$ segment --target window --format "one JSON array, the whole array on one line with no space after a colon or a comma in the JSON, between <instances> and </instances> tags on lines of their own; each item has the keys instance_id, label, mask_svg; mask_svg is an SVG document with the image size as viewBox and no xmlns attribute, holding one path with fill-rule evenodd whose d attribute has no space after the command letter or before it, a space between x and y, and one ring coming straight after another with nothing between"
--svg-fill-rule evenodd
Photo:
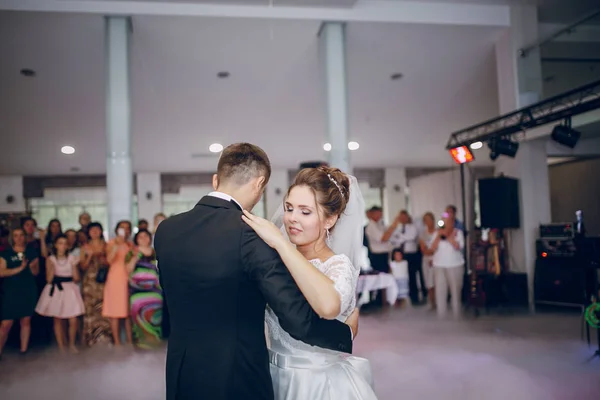
<instances>
[{"instance_id":1,"label":"window","mask_svg":"<svg viewBox=\"0 0 600 400\"><path fill-rule=\"evenodd\" d=\"M29 200L32 217L36 219L40 228L46 228L50 220L56 218L60 220L63 230L80 228L79 221L79 215L84 212L88 212L91 216L93 221L97 221L101 223L106 230L109 229L108 224L108 219L106 203L91 201L55 202L37 198Z\"/></svg>"},{"instance_id":2,"label":"window","mask_svg":"<svg viewBox=\"0 0 600 400\"><path fill-rule=\"evenodd\" d=\"M94 187L92 188L61 188L45 189L43 198L35 198L29 199L29 207L40 228L46 228L50 220L57 218L61 223L63 230L80 228L79 221L79 215L84 212L88 212L91 215L92 221L100 222L104 228L105 234L112 231L114 227L108 226L108 215L106 193L106 188ZM132 207L132 222L134 226L137 225L137 197L134 195Z\"/></svg>"}]
</instances>

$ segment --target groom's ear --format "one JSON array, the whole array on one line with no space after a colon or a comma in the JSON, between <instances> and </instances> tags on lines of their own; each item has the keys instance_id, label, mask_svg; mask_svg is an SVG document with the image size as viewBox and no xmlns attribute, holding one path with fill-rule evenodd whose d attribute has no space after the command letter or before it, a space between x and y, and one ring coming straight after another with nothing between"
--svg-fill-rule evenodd
<instances>
[{"instance_id":1,"label":"groom's ear","mask_svg":"<svg viewBox=\"0 0 600 400\"><path fill-rule=\"evenodd\" d=\"M266 185L267 184L266 179L264 176L259 176L257 180L256 181L257 188L258 190L262 190Z\"/></svg>"},{"instance_id":2,"label":"groom's ear","mask_svg":"<svg viewBox=\"0 0 600 400\"><path fill-rule=\"evenodd\" d=\"M212 182L213 188L215 191L218 189L219 184L218 175L216 174L214 174L212 178Z\"/></svg>"}]
</instances>

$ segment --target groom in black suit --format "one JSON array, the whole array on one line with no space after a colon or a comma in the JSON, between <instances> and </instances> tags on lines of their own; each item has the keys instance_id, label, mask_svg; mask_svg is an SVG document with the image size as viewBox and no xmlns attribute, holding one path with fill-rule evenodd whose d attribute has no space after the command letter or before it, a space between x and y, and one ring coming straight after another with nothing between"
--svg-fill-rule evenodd
<instances>
[{"instance_id":1,"label":"groom in black suit","mask_svg":"<svg viewBox=\"0 0 600 400\"><path fill-rule=\"evenodd\" d=\"M352 338L357 328L357 317L353 316L349 326L336 320L322 320L310 307L277 253L261 240L255 232L241 220L242 209L251 210L260 200L271 173L270 161L264 151L252 144L242 143L228 146L221 155L213 182L216 191L204 197L191 211L171 217L160 224L155 236L155 246L170 326L166 370L167 400L270 400L274 397L269 368L269 357L265 340L264 312L267 303L277 315L283 328L293 337L309 344L348 353L352 352Z\"/></svg>"}]
</instances>

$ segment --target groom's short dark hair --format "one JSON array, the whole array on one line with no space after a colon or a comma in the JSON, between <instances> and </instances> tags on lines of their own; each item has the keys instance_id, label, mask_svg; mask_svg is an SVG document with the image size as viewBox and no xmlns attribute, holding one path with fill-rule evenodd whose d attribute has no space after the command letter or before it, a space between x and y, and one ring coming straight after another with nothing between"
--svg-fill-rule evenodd
<instances>
[{"instance_id":1,"label":"groom's short dark hair","mask_svg":"<svg viewBox=\"0 0 600 400\"><path fill-rule=\"evenodd\" d=\"M217 173L218 181L223 182L232 180L239 185L243 185L249 182L253 178L261 176L265 176L265 184L269 181L271 173L271 167L269 159L266 153L258 146L248 143L236 143L226 147L223 151L218 162Z\"/></svg>"}]
</instances>

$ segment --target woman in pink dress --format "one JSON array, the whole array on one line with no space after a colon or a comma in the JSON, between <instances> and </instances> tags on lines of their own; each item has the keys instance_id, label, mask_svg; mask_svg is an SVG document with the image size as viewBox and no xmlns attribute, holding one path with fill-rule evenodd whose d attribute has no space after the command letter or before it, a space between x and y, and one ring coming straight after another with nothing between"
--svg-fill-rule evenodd
<instances>
[{"instance_id":1,"label":"woman in pink dress","mask_svg":"<svg viewBox=\"0 0 600 400\"><path fill-rule=\"evenodd\" d=\"M124 320L126 333L127 343L132 345L132 326L129 317L129 276L126 265L125 258L134 245L129 240L132 228L130 221L120 221L115 229L116 237L108 243L107 250L107 260L109 264L109 270L104 290L104 300L102 313L103 317L109 318L114 342L116 346L121 345L120 334L120 320Z\"/></svg>"},{"instance_id":2,"label":"woman in pink dress","mask_svg":"<svg viewBox=\"0 0 600 400\"><path fill-rule=\"evenodd\" d=\"M64 322L68 319L68 343L72 352L78 352L75 343L78 326L78 317L84 314L85 309L79 287L76 283L81 279L77 265L79 261L78 258L68 253L68 240L65 235L61 234L55 238L52 255L47 258L46 271L47 284L43 290L36 307L36 312L43 316L54 318L54 331L60 351L64 351L66 341L65 336Z\"/></svg>"}]
</instances>

